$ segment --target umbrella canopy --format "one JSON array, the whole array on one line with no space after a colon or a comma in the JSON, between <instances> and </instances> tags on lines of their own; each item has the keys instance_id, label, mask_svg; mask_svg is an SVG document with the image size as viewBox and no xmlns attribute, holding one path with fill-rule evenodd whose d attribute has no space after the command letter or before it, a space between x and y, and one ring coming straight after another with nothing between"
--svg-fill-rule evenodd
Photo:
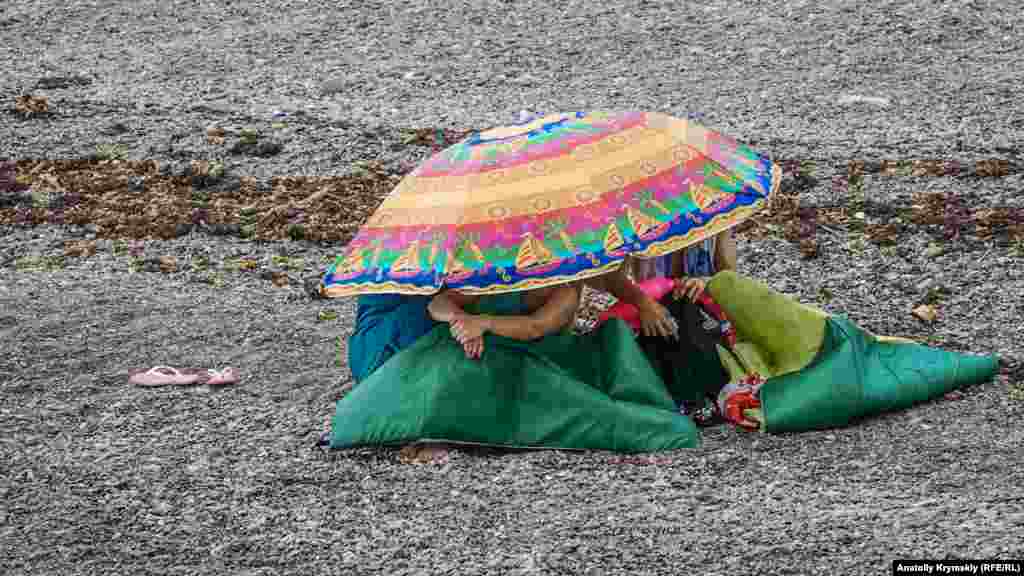
<instances>
[{"instance_id":1,"label":"umbrella canopy","mask_svg":"<svg viewBox=\"0 0 1024 576\"><path fill-rule=\"evenodd\" d=\"M473 134L425 161L398 184L338 257L323 278L321 291L327 298L376 293L432 294L447 288L470 294L511 292L565 283L613 271L629 255L650 259L689 246L733 226L755 213L778 186L782 169L737 141L689 121L657 113L629 111L554 114Z\"/></svg>"}]
</instances>

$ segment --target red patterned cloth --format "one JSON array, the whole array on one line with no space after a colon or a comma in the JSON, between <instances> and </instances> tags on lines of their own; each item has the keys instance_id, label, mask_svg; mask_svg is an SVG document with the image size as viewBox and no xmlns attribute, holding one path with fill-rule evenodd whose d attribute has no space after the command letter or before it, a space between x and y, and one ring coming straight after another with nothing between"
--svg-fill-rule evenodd
<instances>
[{"instance_id":1,"label":"red patterned cloth","mask_svg":"<svg viewBox=\"0 0 1024 576\"><path fill-rule=\"evenodd\" d=\"M719 394L717 405L718 410L721 416L730 422L746 429L756 430L760 428L760 422L747 418L745 411L750 410L759 410L761 406L759 395L760 388L766 380L757 374L747 376L737 382L731 382L724 387Z\"/></svg>"}]
</instances>

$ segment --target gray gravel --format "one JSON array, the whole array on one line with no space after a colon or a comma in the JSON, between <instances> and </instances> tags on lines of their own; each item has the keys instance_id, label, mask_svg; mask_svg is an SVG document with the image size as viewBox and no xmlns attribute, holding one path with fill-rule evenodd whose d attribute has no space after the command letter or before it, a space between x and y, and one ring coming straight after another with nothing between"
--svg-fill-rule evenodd
<instances>
[{"instance_id":1,"label":"gray gravel","mask_svg":"<svg viewBox=\"0 0 1024 576\"><path fill-rule=\"evenodd\" d=\"M967 352L1000 354L1012 362L995 381L967 390L960 400L941 400L841 430L772 437L718 427L706 431L700 450L640 457L595 453L459 451L442 466L402 466L391 449L322 454L311 445L350 375L338 357L354 311L350 301L310 301L300 286L339 247L256 243L197 235L143 245L141 258L175 255L180 266L170 274L142 271L113 242L99 241L97 253L48 272L30 268L55 263L65 241L83 232L50 228L0 230L0 574L678 573L883 574L894 557L1022 557L1024 404L1009 393L1020 380L1023 267L1015 247L964 237L929 257L930 231L912 228L896 249L879 249L851 231L822 232L821 257L802 262L795 246L778 238L740 239L741 271L880 333L910 336ZM258 176L340 174L362 159L411 166L430 149L402 144L405 128L438 127L460 130L503 122L522 109L639 108L702 116L704 123L742 138L777 158L812 160L817 184L801 193L811 203L842 201L849 193L830 184L852 159L915 158L1020 160L1023 129L1021 12L1011 3L874 2L870 4L770 2L456 3L317 3L136 1L107 3L15 2L1 6L0 158L80 157L101 144L122 143L132 158L177 163L226 155L234 173ZM1020 207L1021 174L998 179L866 177L865 188L877 202L907 205L914 191L973 193L977 203ZM127 385L128 370L159 364L205 368L235 365L244 375L237 387L140 389ZM235 155L205 141L205 127L257 127L284 147L269 158ZM53 115L25 120L5 111L21 91L48 95ZM946 287L937 323L925 326L908 314L932 285ZM277 288L261 274L276 267L290 273L290 285ZM230 260L256 258L259 272L231 271ZM273 110L290 111L287 129L270 127Z\"/></svg>"}]
</instances>

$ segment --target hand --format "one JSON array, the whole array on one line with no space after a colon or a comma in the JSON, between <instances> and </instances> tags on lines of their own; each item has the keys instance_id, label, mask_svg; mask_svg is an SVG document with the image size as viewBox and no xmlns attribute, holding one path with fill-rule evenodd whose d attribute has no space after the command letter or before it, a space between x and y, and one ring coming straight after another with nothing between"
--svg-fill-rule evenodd
<instances>
[{"instance_id":1,"label":"hand","mask_svg":"<svg viewBox=\"0 0 1024 576\"><path fill-rule=\"evenodd\" d=\"M650 298L645 298L639 307L639 317L641 328L641 333L646 336L659 336L667 338L671 336L678 337L677 327L675 322L668 310L658 302Z\"/></svg>"},{"instance_id":2,"label":"hand","mask_svg":"<svg viewBox=\"0 0 1024 576\"><path fill-rule=\"evenodd\" d=\"M484 350L484 342L483 338L475 338L477 339L470 340L462 345L466 354L466 357L472 359L481 357Z\"/></svg>"},{"instance_id":3,"label":"hand","mask_svg":"<svg viewBox=\"0 0 1024 576\"><path fill-rule=\"evenodd\" d=\"M707 278L698 278L692 277L678 282L673 290L673 297L677 300L685 296L692 302L696 302L698 298L702 295L706 287Z\"/></svg>"},{"instance_id":4,"label":"hand","mask_svg":"<svg viewBox=\"0 0 1024 576\"><path fill-rule=\"evenodd\" d=\"M450 330L453 336L459 343L464 345L470 341L482 337L486 331L486 326L485 322L482 318L475 316L463 316L452 321Z\"/></svg>"}]
</instances>

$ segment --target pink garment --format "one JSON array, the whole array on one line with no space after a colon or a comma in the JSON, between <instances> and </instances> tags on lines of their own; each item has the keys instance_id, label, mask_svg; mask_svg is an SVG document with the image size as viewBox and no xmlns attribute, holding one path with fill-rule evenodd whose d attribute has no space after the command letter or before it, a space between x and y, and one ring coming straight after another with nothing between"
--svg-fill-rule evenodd
<instances>
[{"instance_id":1,"label":"pink garment","mask_svg":"<svg viewBox=\"0 0 1024 576\"><path fill-rule=\"evenodd\" d=\"M602 313L598 319L598 327L612 317L623 319L637 333L640 329L639 310L633 305L620 301ZM636 284L646 294L657 301L672 291L676 283L673 279L662 277L654 277Z\"/></svg>"},{"instance_id":2,"label":"pink garment","mask_svg":"<svg viewBox=\"0 0 1024 576\"><path fill-rule=\"evenodd\" d=\"M713 301L709 294L703 293L697 302L708 316L714 321L719 322L725 340L729 347L734 346L736 341L736 331L719 305ZM619 318L628 323L635 333L639 333L640 329L639 310L633 305L623 302L618 302L598 316L598 327L612 317ZM656 277L637 283L637 286L646 294L655 300L659 300L671 292L680 281L663 277Z\"/></svg>"}]
</instances>

